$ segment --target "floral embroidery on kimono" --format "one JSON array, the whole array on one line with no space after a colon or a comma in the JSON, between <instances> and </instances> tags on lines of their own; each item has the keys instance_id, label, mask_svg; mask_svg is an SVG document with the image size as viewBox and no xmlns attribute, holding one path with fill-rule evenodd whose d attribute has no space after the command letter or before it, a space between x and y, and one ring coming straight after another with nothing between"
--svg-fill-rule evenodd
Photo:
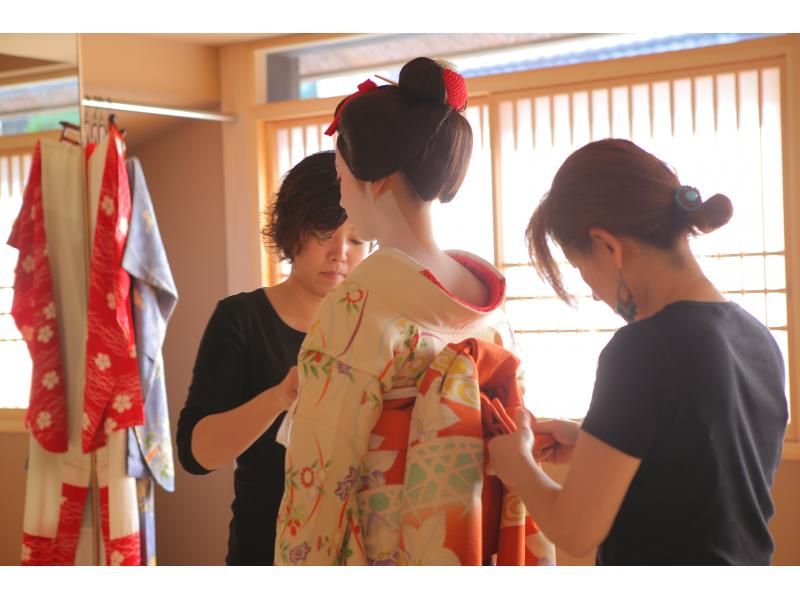
<instances>
[{"instance_id":1,"label":"floral embroidery on kimono","mask_svg":"<svg viewBox=\"0 0 800 598\"><path fill-rule=\"evenodd\" d=\"M174 492L174 467L162 349L166 334L168 322L177 304L178 295L160 234L153 205L140 162L134 157L127 160L128 179L131 186L132 202L130 228L122 264L131 277L132 289L133 317L139 373L144 401L144 424L128 428L127 474L137 479L143 564L156 563L155 542L154 480L167 491Z\"/></svg>"},{"instance_id":2,"label":"floral embroidery on kimono","mask_svg":"<svg viewBox=\"0 0 800 598\"><path fill-rule=\"evenodd\" d=\"M510 328L500 307L504 298L505 283L500 272L475 255L451 251L452 256L478 273L491 294L487 305L476 308L465 304L446 292L417 262L395 249L380 249L364 261L322 303L319 319L310 329L299 353L299 398L291 414L292 428L287 448L285 490L278 517L275 564L363 564L399 561L382 543L381 522L371 515L387 510L400 486L364 502L361 492L384 485L390 476L403 474L396 456L403 446L385 447L375 429L389 402L416 397L418 381L446 345L470 338L511 346ZM441 521L434 517L407 535L409 544L435 545L442 537ZM436 564L454 563L459 557L439 541L439 549L432 553ZM397 431L407 447L409 419L405 418L406 431Z\"/></svg>"}]
</instances>

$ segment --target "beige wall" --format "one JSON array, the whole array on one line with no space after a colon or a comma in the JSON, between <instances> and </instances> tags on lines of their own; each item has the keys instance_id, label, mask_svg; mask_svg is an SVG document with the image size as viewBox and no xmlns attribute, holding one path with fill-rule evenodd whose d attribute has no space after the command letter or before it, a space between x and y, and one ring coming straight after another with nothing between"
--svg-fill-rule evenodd
<instances>
[{"instance_id":1,"label":"beige wall","mask_svg":"<svg viewBox=\"0 0 800 598\"><path fill-rule=\"evenodd\" d=\"M2 494L2 504L0 508L0 565L18 564L20 560L21 548L24 498L25 490L25 464L28 450L27 435L20 433L0 433L0 486Z\"/></svg>"},{"instance_id":2,"label":"beige wall","mask_svg":"<svg viewBox=\"0 0 800 598\"><path fill-rule=\"evenodd\" d=\"M79 68L84 95L106 98L121 102L191 109L218 109L220 100L220 83L219 52L216 48L153 38L148 36L117 34L81 34L79 42L80 63ZM128 112L120 117L120 126L128 129L133 143L139 143L158 135L178 122L175 118L163 117Z\"/></svg>"},{"instance_id":3,"label":"beige wall","mask_svg":"<svg viewBox=\"0 0 800 598\"><path fill-rule=\"evenodd\" d=\"M226 295L224 208L221 124L181 121L179 125L129 152L141 160L180 298L169 326L164 349L165 367L172 433L174 440L177 418L185 400L201 335L217 301ZM164 564L223 564L226 551L230 502L232 498L232 466L205 476L193 476L184 472L178 463L176 453L176 490L171 494L158 489L156 496L158 562Z\"/></svg>"},{"instance_id":4,"label":"beige wall","mask_svg":"<svg viewBox=\"0 0 800 598\"><path fill-rule=\"evenodd\" d=\"M237 114L237 122L224 126L223 133L225 188L226 197L237 199L226 203L226 213L225 228L227 236L227 280L230 293L250 290L261 283L261 249L259 231L260 194L264 194L264 181L259 178L258 162L264 158L258 148L258 124L252 113L255 94L253 82L255 68L253 62L253 53L246 46L236 45L220 49L220 67L222 91L222 108L224 112Z\"/></svg>"},{"instance_id":5,"label":"beige wall","mask_svg":"<svg viewBox=\"0 0 800 598\"><path fill-rule=\"evenodd\" d=\"M776 548L773 558L773 563L777 565L800 565L800 461L784 461L779 467L773 489L773 498L775 505L776 513L769 526L775 540Z\"/></svg>"}]
</instances>

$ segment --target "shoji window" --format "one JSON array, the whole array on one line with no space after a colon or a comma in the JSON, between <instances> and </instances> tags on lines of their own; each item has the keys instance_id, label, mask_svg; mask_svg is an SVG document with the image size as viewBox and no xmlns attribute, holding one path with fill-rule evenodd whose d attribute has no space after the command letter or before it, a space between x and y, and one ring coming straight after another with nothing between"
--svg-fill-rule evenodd
<instances>
[{"instance_id":1,"label":"shoji window","mask_svg":"<svg viewBox=\"0 0 800 598\"><path fill-rule=\"evenodd\" d=\"M705 198L718 192L728 195L734 204L734 216L727 226L711 234L695 238L691 243L706 273L728 298L738 302L771 329L788 364L786 281L781 150L780 71L776 66L663 78L544 94L534 92L501 96L497 99L499 190L502 227L502 266L509 282L507 312L518 335L527 374L527 402L535 413L545 416L582 417L590 400L598 353L623 321L603 304L596 302L576 271L564 261L560 262L568 288L579 298L577 311L562 303L529 265L523 233L533 209L547 189L557 168L572 151L593 140L609 137L628 138L669 163L683 183L697 187Z\"/></svg>"},{"instance_id":2,"label":"shoji window","mask_svg":"<svg viewBox=\"0 0 800 598\"><path fill-rule=\"evenodd\" d=\"M564 260L561 265L567 287L578 299L578 310L563 304L530 267L523 234L535 206L547 190L558 167L571 152L590 141L610 137L629 138L675 168L682 182L697 187L706 198L717 192L730 196L736 210L730 223L718 231L693 239L692 245L710 279L731 299L740 303L769 327L788 361L787 295L783 213L783 179L781 124L781 72L778 66L760 62L758 67L688 71L676 76L633 77L603 85L581 85L578 81L562 88L489 94L471 99L466 115L473 127L474 147L469 173L458 196L448 205L433 204L437 240L443 248L465 248L496 264L505 274L509 288L505 309L515 330L526 373L526 401L538 416L582 418L589 404L599 352L623 321L604 304L596 302L576 271ZM330 121L329 115L268 123L266 143L271 193L287 169L313 151L332 148L333 140L321 133ZM285 266L264 279L278 282L289 272Z\"/></svg>"},{"instance_id":3,"label":"shoji window","mask_svg":"<svg viewBox=\"0 0 800 598\"><path fill-rule=\"evenodd\" d=\"M321 151L334 149L333 138L324 134L330 122L330 117L283 123L276 126L270 131L274 140L269 146L272 151L271 169L272 173L269 206L272 202L272 196L278 189L283 176L295 165L308 155ZM285 261L278 264L272 264L273 272L273 279L277 282L284 280L290 272L290 265Z\"/></svg>"},{"instance_id":4,"label":"shoji window","mask_svg":"<svg viewBox=\"0 0 800 598\"><path fill-rule=\"evenodd\" d=\"M0 378L2 385L0 392L0 408L26 408L28 403L31 369L31 362L27 348L10 314L13 296L14 271L17 259L17 251L6 244L13 223L22 204L22 196L32 158L30 153L0 153Z\"/></svg>"}]
</instances>

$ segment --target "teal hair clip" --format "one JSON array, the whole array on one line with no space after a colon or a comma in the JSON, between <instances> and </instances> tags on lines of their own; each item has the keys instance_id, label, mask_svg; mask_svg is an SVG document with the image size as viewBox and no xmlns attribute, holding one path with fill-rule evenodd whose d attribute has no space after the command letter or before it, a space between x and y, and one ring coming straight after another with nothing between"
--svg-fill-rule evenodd
<instances>
[{"instance_id":1,"label":"teal hair clip","mask_svg":"<svg viewBox=\"0 0 800 598\"><path fill-rule=\"evenodd\" d=\"M699 192L696 188L689 186L683 185L674 192L674 199L680 208L687 211L692 211L698 209L703 203Z\"/></svg>"}]
</instances>

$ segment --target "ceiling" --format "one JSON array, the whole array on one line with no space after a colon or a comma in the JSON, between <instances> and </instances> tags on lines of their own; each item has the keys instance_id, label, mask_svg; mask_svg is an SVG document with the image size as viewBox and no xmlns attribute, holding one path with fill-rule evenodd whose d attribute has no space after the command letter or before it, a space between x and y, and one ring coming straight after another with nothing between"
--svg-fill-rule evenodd
<instances>
[{"instance_id":1,"label":"ceiling","mask_svg":"<svg viewBox=\"0 0 800 598\"><path fill-rule=\"evenodd\" d=\"M573 33L449 33L439 34L426 33L422 34L371 34L344 41L285 51L286 55L297 57L301 77L306 77L364 69L380 65L399 65L416 56L449 57L460 56L525 45L551 42L580 35Z\"/></svg>"},{"instance_id":2,"label":"ceiling","mask_svg":"<svg viewBox=\"0 0 800 598\"><path fill-rule=\"evenodd\" d=\"M135 34L158 39L209 46L221 46L236 43L250 42L277 36L287 35L284 33L164 33L160 34Z\"/></svg>"},{"instance_id":3,"label":"ceiling","mask_svg":"<svg viewBox=\"0 0 800 598\"><path fill-rule=\"evenodd\" d=\"M77 62L77 46L75 34L28 34L4 33L0 36L0 54L21 57L34 60L45 61L49 63L62 63L74 66Z\"/></svg>"},{"instance_id":4,"label":"ceiling","mask_svg":"<svg viewBox=\"0 0 800 598\"><path fill-rule=\"evenodd\" d=\"M20 70L44 66L74 66L77 62L76 34L27 34L1 33L0 38L0 73L12 70ZM249 42L286 34L278 33L172 33L154 34L147 33L143 34L123 34L190 44L217 47L235 43Z\"/></svg>"},{"instance_id":5,"label":"ceiling","mask_svg":"<svg viewBox=\"0 0 800 598\"><path fill-rule=\"evenodd\" d=\"M0 54L0 73L10 71L15 71L53 65L52 61L43 60L18 56L7 54Z\"/></svg>"}]
</instances>

